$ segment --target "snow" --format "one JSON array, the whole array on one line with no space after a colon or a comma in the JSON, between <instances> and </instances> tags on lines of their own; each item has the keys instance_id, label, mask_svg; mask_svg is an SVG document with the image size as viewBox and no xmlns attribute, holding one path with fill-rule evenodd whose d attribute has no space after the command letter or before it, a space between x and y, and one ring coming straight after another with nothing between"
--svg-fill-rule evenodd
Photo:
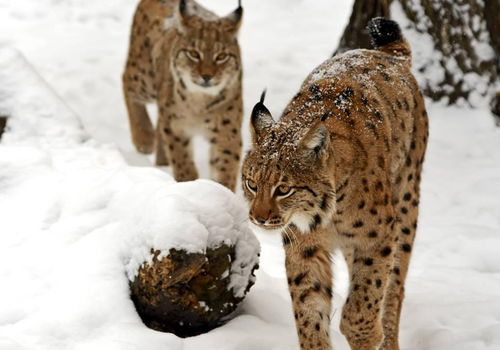
<instances>
[{"instance_id":1,"label":"snow","mask_svg":"<svg viewBox=\"0 0 500 350\"><path fill-rule=\"evenodd\" d=\"M222 185L203 179L187 183L176 183L171 176L157 169L128 166L116 148L88 139L76 117L45 84L18 52L9 48L0 48L0 96L5 96L2 112L9 116L8 128L0 146L0 176L2 187L0 202L3 231L0 250L0 272L3 284L0 301L0 336L10 349L17 343L30 347L39 345L43 348L73 348L83 334L96 331L105 324L120 324L122 316L142 328L129 297L128 282L135 278L141 265L152 261L151 249L161 250L160 258L172 248L198 254L223 245L235 247L235 258L229 272L229 288L236 297L244 297L249 280L253 280L252 269L258 262L259 242L248 226L247 210L243 201Z\"/></svg>"},{"instance_id":2,"label":"snow","mask_svg":"<svg viewBox=\"0 0 500 350\"><path fill-rule=\"evenodd\" d=\"M147 329L140 321L129 298L126 266L132 267L130 224L153 228L171 227L157 207L134 195L143 190L164 206L170 203L160 195L177 196L178 191L191 191L185 206L199 205L202 211L218 204L197 191L209 191L238 202L216 185L201 181L177 190L163 171L152 169L150 159L137 154L131 145L119 79L126 55L128 32L136 0L83 1L32 0L20 2L0 0L0 43L16 46L60 97L47 92L47 85L31 73L21 77L30 87L8 83L19 100L15 104L21 119L9 122L13 129L0 144L0 279L0 349L127 349L212 350L298 349L284 269L283 252L279 236L256 232L262 249L256 282L232 321L206 334L185 339ZM492 350L500 348L500 195L500 132L486 109L451 108L428 102L430 136L422 183L421 217L407 283L400 332L402 350ZM244 60L245 146L249 148L248 118L264 87L269 88L265 104L277 117L309 73L333 52L349 16L350 1L250 0L243 1L245 13L240 36ZM338 330L339 309L346 297L347 277L342 259L336 256L335 309L332 333L336 350L349 349ZM237 0L205 0L200 2L220 15L234 10ZM238 225L237 215L231 218L198 216L193 224L209 225L212 220ZM137 223L129 214L134 207L141 207L146 219ZM202 165L207 163L204 144L199 142L197 160ZM0 92L0 105L13 109L14 101ZM14 51L2 49L0 64L16 55ZM138 240L137 257L144 242L154 237L133 236ZM9 74L0 68L1 91ZM21 69L22 59L14 59L10 69ZM74 119L75 113L82 121L84 132ZM413 46L414 54L426 53ZM201 173L206 176L209 170L201 166ZM46 114L49 118L29 118Z\"/></svg>"}]
</instances>

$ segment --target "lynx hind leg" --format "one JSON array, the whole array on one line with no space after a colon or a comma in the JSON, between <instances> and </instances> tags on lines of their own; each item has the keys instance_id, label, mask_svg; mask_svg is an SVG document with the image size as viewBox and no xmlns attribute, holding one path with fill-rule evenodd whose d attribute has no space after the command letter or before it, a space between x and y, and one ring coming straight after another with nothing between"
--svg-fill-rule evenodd
<instances>
[{"instance_id":1,"label":"lynx hind leg","mask_svg":"<svg viewBox=\"0 0 500 350\"><path fill-rule=\"evenodd\" d=\"M332 299L332 273L330 255L331 245L330 238L332 233L324 231L317 231L306 234L300 234L289 229L283 236L283 240L286 256L286 264L287 277L301 350L331 350L329 334L330 318Z\"/></svg>"},{"instance_id":2,"label":"lynx hind leg","mask_svg":"<svg viewBox=\"0 0 500 350\"><path fill-rule=\"evenodd\" d=\"M394 265L391 270L389 284L387 290L385 301L383 318L384 334L384 342L381 349L386 350L399 350L398 338L400 317L403 299L404 299L404 285L409 265L417 224L419 196L418 186L415 186L413 179L417 174L419 178L420 171L416 169L416 174L412 171L405 173L405 181L409 182L403 186L400 192L400 198L397 202L396 206L397 216L395 227L395 232L397 236L397 244L395 248L395 256Z\"/></svg>"},{"instance_id":3,"label":"lynx hind leg","mask_svg":"<svg viewBox=\"0 0 500 350\"><path fill-rule=\"evenodd\" d=\"M400 317L404 295L404 287L417 227L420 192L420 179L427 138L427 115L424 109L419 112L420 124L416 122L415 131L415 136L412 141L411 150L406 161L405 166L396 180L397 186L393 200L396 207L396 218L395 233L397 237L397 248L395 252L395 259L394 266L391 272L389 284L385 301L383 320L385 338L381 350L399 350L398 338Z\"/></svg>"},{"instance_id":4,"label":"lynx hind leg","mask_svg":"<svg viewBox=\"0 0 500 350\"><path fill-rule=\"evenodd\" d=\"M340 329L348 341L352 350L377 350L381 344L384 336L382 323L383 305L387 287L389 283L389 276L394 260L394 243L393 225L389 223L383 227L375 226L369 230L377 229L382 238L373 246L365 249L355 248L351 273L351 281L349 295L343 308Z\"/></svg>"},{"instance_id":5,"label":"lynx hind leg","mask_svg":"<svg viewBox=\"0 0 500 350\"><path fill-rule=\"evenodd\" d=\"M135 101L125 92L125 97L132 139L137 151L146 154L150 154L153 152L155 140L155 133L145 105L139 102Z\"/></svg>"}]
</instances>

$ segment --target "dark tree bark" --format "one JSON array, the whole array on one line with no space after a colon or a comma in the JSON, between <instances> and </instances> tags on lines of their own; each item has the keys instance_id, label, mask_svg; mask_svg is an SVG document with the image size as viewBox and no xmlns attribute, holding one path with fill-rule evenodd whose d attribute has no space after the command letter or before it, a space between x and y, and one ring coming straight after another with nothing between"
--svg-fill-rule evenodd
<instances>
[{"instance_id":1,"label":"dark tree bark","mask_svg":"<svg viewBox=\"0 0 500 350\"><path fill-rule=\"evenodd\" d=\"M7 121L7 117L3 116L0 116L0 140L5 129Z\"/></svg>"},{"instance_id":2,"label":"dark tree bark","mask_svg":"<svg viewBox=\"0 0 500 350\"><path fill-rule=\"evenodd\" d=\"M398 9L393 14L407 33L411 44L416 43L414 50L414 70L425 94L434 100L445 100L450 104L467 104L474 107L483 104L486 98L498 98L496 93L499 68L498 58L500 34L500 4L498 0L380 0L373 1L364 0L355 0L350 21L339 44L338 53L348 49L368 47L364 28L371 14L390 16L390 10ZM491 107L498 106L498 101L493 101Z\"/></svg>"},{"instance_id":3,"label":"dark tree bark","mask_svg":"<svg viewBox=\"0 0 500 350\"><path fill-rule=\"evenodd\" d=\"M487 28L490 34L491 44L495 53L495 73L497 82L496 91L490 105L492 113L495 114L497 126L500 126L500 87L498 81L500 78L500 0L485 0L485 16Z\"/></svg>"},{"instance_id":4,"label":"dark tree bark","mask_svg":"<svg viewBox=\"0 0 500 350\"><path fill-rule=\"evenodd\" d=\"M491 110L492 112L496 118L496 125L499 126L500 126L500 91L497 91L491 102Z\"/></svg>"},{"instance_id":5,"label":"dark tree bark","mask_svg":"<svg viewBox=\"0 0 500 350\"><path fill-rule=\"evenodd\" d=\"M339 54L354 48L371 48L370 38L366 27L370 19L376 17L390 17L389 10L389 4L391 0L355 0L351 16L348 24L345 29L340 41L337 49L334 54Z\"/></svg>"}]
</instances>

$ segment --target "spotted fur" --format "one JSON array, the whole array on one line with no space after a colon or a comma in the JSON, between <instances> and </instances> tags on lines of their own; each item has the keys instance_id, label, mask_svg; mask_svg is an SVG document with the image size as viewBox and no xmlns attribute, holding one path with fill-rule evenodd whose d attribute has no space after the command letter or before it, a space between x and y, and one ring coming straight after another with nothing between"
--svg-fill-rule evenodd
<instances>
[{"instance_id":1,"label":"spotted fur","mask_svg":"<svg viewBox=\"0 0 500 350\"><path fill-rule=\"evenodd\" d=\"M301 349L330 349L329 330L332 290L331 251L336 248L342 248L349 268L350 291L342 312L341 329L353 350L398 349L398 328L407 270L417 224L420 176L427 142L428 124L424 101L410 69L411 59L410 49L394 21L375 19L370 30L375 44L382 43L373 50L354 50L328 60L312 72L287 107L279 121L275 122L262 101L254 107L251 125L254 146L244 161L242 175L243 190L250 204L250 218L258 227L282 231L289 287ZM390 29L399 33L386 33Z\"/></svg>"},{"instance_id":2,"label":"spotted fur","mask_svg":"<svg viewBox=\"0 0 500 350\"><path fill-rule=\"evenodd\" d=\"M242 108L241 84L242 74L240 50L237 37L243 10L240 6L228 16L220 18L191 0L141 0L134 15L128 59L123 77L123 85L133 142L139 152L151 154L156 147L156 165L172 165L175 179L179 181L189 181L198 177L192 154L192 137L198 133L210 142L210 170L213 179L234 190L240 161ZM159 118L155 132L145 107L147 102L157 102Z\"/></svg>"}]
</instances>

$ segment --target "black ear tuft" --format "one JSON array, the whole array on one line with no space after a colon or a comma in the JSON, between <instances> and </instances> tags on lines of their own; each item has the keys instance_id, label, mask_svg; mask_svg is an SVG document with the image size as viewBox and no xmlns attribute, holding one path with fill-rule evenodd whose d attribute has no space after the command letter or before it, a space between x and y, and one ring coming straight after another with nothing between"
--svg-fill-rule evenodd
<instances>
[{"instance_id":1,"label":"black ear tuft","mask_svg":"<svg viewBox=\"0 0 500 350\"><path fill-rule=\"evenodd\" d=\"M254 142L257 143L261 135L267 131L274 123L274 121L270 112L264 105L264 101L266 93L266 90L264 90L261 96L260 100L254 107L251 114L251 124L253 128L253 134Z\"/></svg>"},{"instance_id":2,"label":"black ear tuft","mask_svg":"<svg viewBox=\"0 0 500 350\"><path fill-rule=\"evenodd\" d=\"M238 2L238 7L232 12L230 14L223 18L226 24L227 30L235 32L237 32L241 24L241 22L243 14L243 9L241 5L241 1Z\"/></svg>"},{"instance_id":3,"label":"black ear tuft","mask_svg":"<svg viewBox=\"0 0 500 350\"><path fill-rule=\"evenodd\" d=\"M261 92L260 103L263 104L264 102L267 91L267 89L264 89L262 93Z\"/></svg>"},{"instance_id":4,"label":"black ear tuft","mask_svg":"<svg viewBox=\"0 0 500 350\"><path fill-rule=\"evenodd\" d=\"M373 45L376 47L380 47L386 45L402 40L401 30L397 22L392 20L381 17L377 17L370 20L367 26L367 29L371 37Z\"/></svg>"},{"instance_id":5,"label":"black ear tuft","mask_svg":"<svg viewBox=\"0 0 500 350\"><path fill-rule=\"evenodd\" d=\"M256 125L255 124L255 123L262 115L266 115L271 116L271 114L269 110L265 107L264 102L266 94L266 89L264 89L261 95L260 100L254 107L252 111L251 118L252 124Z\"/></svg>"},{"instance_id":6,"label":"black ear tuft","mask_svg":"<svg viewBox=\"0 0 500 350\"><path fill-rule=\"evenodd\" d=\"M182 16L185 16L187 11L187 7L186 2L185 0L181 0L179 4L179 10Z\"/></svg>"},{"instance_id":7,"label":"black ear tuft","mask_svg":"<svg viewBox=\"0 0 500 350\"><path fill-rule=\"evenodd\" d=\"M234 17L236 22L239 22L241 20L243 12L243 9L241 5L241 0L239 0L238 3L238 7L234 12Z\"/></svg>"}]
</instances>

